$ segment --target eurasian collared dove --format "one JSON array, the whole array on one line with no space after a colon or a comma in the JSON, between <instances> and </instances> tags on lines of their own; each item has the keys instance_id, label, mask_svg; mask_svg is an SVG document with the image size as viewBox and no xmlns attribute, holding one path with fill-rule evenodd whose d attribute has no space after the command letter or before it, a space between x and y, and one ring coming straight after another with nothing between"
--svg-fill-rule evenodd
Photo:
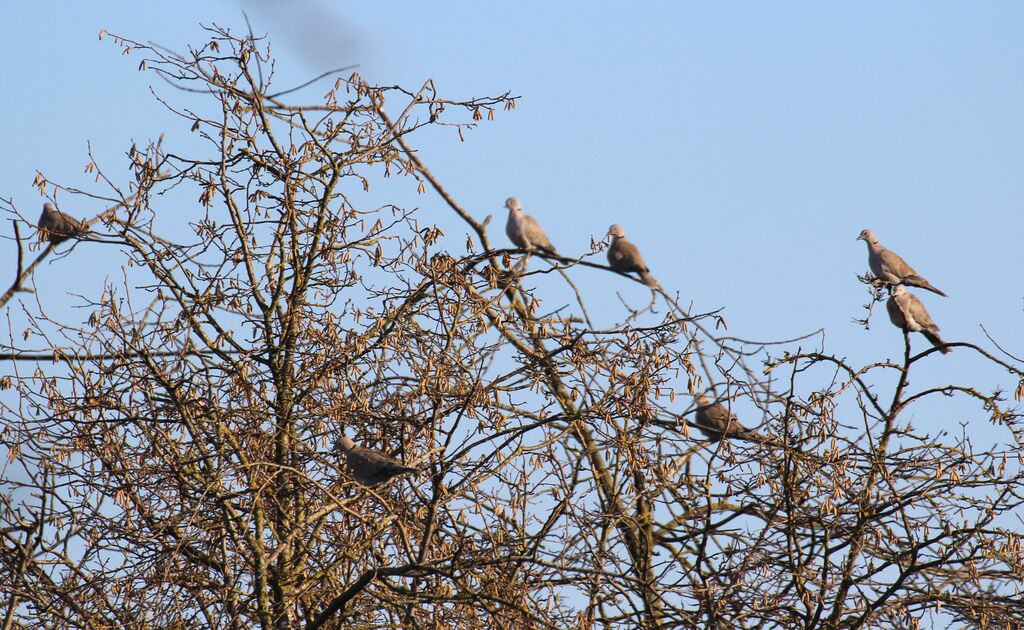
<instances>
[{"instance_id":1,"label":"eurasian collared dove","mask_svg":"<svg viewBox=\"0 0 1024 630\"><path fill-rule=\"evenodd\" d=\"M745 439L760 442L768 441L763 436L742 426L736 417L720 403L710 401L705 394L700 393L695 396L695 401L698 406L696 413L696 422L692 425L700 431L709 441L716 442L726 437Z\"/></svg>"},{"instance_id":2,"label":"eurasian collared dove","mask_svg":"<svg viewBox=\"0 0 1024 630\"><path fill-rule=\"evenodd\" d=\"M939 328L934 322L921 301L912 293L900 286L895 286L886 304L890 320L896 327L909 332L920 332L934 346L943 354L951 352L951 348L945 347L945 343L939 336Z\"/></svg>"},{"instance_id":3,"label":"eurasian collared dove","mask_svg":"<svg viewBox=\"0 0 1024 630\"><path fill-rule=\"evenodd\" d=\"M890 285L904 285L917 287L928 290L948 298L945 293L931 285L926 279L921 276L897 254L883 247L876 238L872 230L863 229L856 240L864 240L868 248L869 260L869 266L873 274L880 280Z\"/></svg>"},{"instance_id":4,"label":"eurasian collared dove","mask_svg":"<svg viewBox=\"0 0 1024 630\"><path fill-rule=\"evenodd\" d=\"M506 200L505 206L509 211L506 227L506 233L509 239L517 246L529 252L539 249L554 255L558 254L536 219L524 212L518 198L511 197Z\"/></svg>"},{"instance_id":5,"label":"eurasian collared dove","mask_svg":"<svg viewBox=\"0 0 1024 630\"><path fill-rule=\"evenodd\" d=\"M45 240L55 245L85 232L83 224L78 220L66 214L55 209L50 203L46 201L38 222L38 226L41 240Z\"/></svg>"},{"instance_id":6,"label":"eurasian collared dove","mask_svg":"<svg viewBox=\"0 0 1024 630\"><path fill-rule=\"evenodd\" d=\"M417 468L406 466L396 459L376 450L356 445L348 436L342 436L339 441L339 446L346 458L348 466L355 480L359 483L366 486L376 486L386 482L395 477L403 474L417 472Z\"/></svg>"},{"instance_id":7,"label":"eurasian collared dove","mask_svg":"<svg viewBox=\"0 0 1024 630\"><path fill-rule=\"evenodd\" d=\"M614 270L625 273L634 272L639 274L641 280L652 289L660 287L656 279L652 276L637 247L626 239L624 231L618 224L610 226L608 234L614 238L607 252L609 266Z\"/></svg>"}]
</instances>

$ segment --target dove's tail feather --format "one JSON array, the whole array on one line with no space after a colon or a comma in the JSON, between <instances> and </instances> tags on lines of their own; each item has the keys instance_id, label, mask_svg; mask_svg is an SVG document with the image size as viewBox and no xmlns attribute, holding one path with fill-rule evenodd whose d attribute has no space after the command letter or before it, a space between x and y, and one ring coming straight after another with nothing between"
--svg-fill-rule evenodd
<instances>
[{"instance_id":1,"label":"dove's tail feather","mask_svg":"<svg viewBox=\"0 0 1024 630\"><path fill-rule=\"evenodd\" d=\"M939 336L936 332L925 330L920 331L932 345L939 349L942 354L946 354L952 351Z\"/></svg>"},{"instance_id":2,"label":"dove's tail feather","mask_svg":"<svg viewBox=\"0 0 1024 630\"><path fill-rule=\"evenodd\" d=\"M902 279L902 284L928 290L944 297L949 297L945 293L932 285L925 279L919 276L911 275L912 276L907 276Z\"/></svg>"},{"instance_id":3,"label":"dove's tail feather","mask_svg":"<svg viewBox=\"0 0 1024 630\"><path fill-rule=\"evenodd\" d=\"M644 284L653 289L659 289L660 285L651 273L647 271L639 271L640 278L644 283Z\"/></svg>"}]
</instances>

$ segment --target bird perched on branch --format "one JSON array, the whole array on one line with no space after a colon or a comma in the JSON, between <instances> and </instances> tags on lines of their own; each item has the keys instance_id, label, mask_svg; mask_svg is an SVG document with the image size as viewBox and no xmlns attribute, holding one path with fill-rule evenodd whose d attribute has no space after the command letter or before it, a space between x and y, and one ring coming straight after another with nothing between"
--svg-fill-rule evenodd
<instances>
[{"instance_id":1,"label":"bird perched on branch","mask_svg":"<svg viewBox=\"0 0 1024 630\"><path fill-rule=\"evenodd\" d=\"M613 270L625 273L635 272L646 285L653 289L659 288L659 284L650 272L637 246L627 240L623 228L617 224L610 226L608 234L614 238L607 252L609 265Z\"/></svg>"},{"instance_id":2,"label":"bird perched on branch","mask_svg":"<svg viewBox=\"0 0 1024 630\"><path fill-rule=\"evenodd\" d=\"M695 422L690 424L696 428L711 442L716 442L724 438L736 438L765 443L771 442L767 438L743 426L738 420L726 407L719 403L711 401L705 394L700 393L695 396L697 407Z\"/></svg>"},{"instance_id":3,"label":"bird perched on branch","mask_svg":"<svg viewBox=\"0 0 1024 630\"><path fill-rule=\"evenodd\" d=\"M405 466L398 460L376 450L356 445L348 436L342 436L339 441L339 447L345 456L348 467L356 481L365 486L375 486L384 483L397 476L404 474L418 472L417 468Z\"/></svg>"},{"instance_id":4,"label":"bird perched on branch","mask_svg":"<svg viewBox=\"0 0 1024 630\"><path fill-rule=\"evenodd\" d=\"M895 326L906 332L919 332L935 347L944 354L952 351L939 336L940 329L934 322L921 301L912 293L900 286L896 286L893 290L891 295L887 301L886 306L890 320Z\"/></svg>"},{"instance_id":5,"label":"bird perched on branch","mask_svg":"<svg viewBox=\"0 0 1024 630\"><path fill-rule=\"evenodd\" d=\"M506 200L505 206L509 211L506 227L506 233L509 239L518 247L530 252L538 249L556 256L557 252L535 218L525 213L517 197L511 197Z\"/></svg>"},{"instance_id":6,"label":"bird perched on branch","mask_svg":"<svg viewBox=\"0 0 1024 630\"><path fill-rule=\"evenodd\" d=\"M38 223L39 234L40 240L44 240L56 245L74 237L81 235L87 231L82 222L54 208L51 203L45 202Z\"/></svg>"},{"instance_id":7,"label":"bird perched on branch","mask_svg":"<svg viewBox=\"0 0 1024 630\"><path fill-rule=\"evenodd\" d=\"M944 297L948 297L945 293L932 285L926 279L921 276L897 254L885 248L879 243L872 230L864 228L856 239L865 241L868 249L868 260L871 271L881 281L891 286L903 284L903 285L917 287L931 291Z\"/></svg>"}]
</instances>

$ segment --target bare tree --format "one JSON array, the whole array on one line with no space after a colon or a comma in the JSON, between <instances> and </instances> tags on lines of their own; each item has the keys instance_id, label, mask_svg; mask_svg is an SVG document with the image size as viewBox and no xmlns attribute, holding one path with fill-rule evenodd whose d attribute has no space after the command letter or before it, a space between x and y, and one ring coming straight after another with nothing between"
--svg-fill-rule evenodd
<instances>
[{"instance_id":1,"label":"bare tree","mask_svg":"<svg viewBox=\"0 0 1024 630\"><path fill-rule=\"evenodd\" d=\"M720 313L690 314L659 288L648 305L624 304L618 324L595 327L572 277L589 267L606 274L600 243L580 258L500 248L490 241L490 217L474 216L436 179L410 143L419 129L444 124L461 132L515 102L512 95L449 101L428 81L418 90L369 84L347 70L317 77L334 85L313 105L291 102L309 90L275 88L272 61L261 39L212 27L206 44L183 54L121 38L113 40L181 93L162 102L204 140L204 153L185 155L160 142L128 152L133 177L123 184L96 163L97 189L73 191L41 176L39 188L106 205L95 219L123 241L123 279L82 300L88 321L64 321L26 304L35 351L11 338L3 439L9 458L0 513L0 575L5 628L42 622L56 628L225 627L229 628L428 627L448 628L917 627L937 620L980 627L1017 627L1024 621L1021 504L1020 417L999 392L968 383L912 388L910 376L923 363L940 359L935 349L890 360L859 367L825 351L817 337L762 344L724 335ZM994 421L1006 439L985 445L908 421L916 409L942 410L946 397L976 403L968 423ZM355 484L336 445L343 435L421 470L373 488ZM690 434L695 395L709 391L759 437L709 441ZM372 198L370 184L393 175L433 190L428 209L408 209ZM956 342L956 353L1001 366L1020 382L1021 362L999 350ZM442 210L466 225L466 239L444 235L436 223ZM23 287L50 245L28 269L21 264L4 304ZM562 282L562 295L539 289L538 277Z\"/></svg>"}]
</instances>

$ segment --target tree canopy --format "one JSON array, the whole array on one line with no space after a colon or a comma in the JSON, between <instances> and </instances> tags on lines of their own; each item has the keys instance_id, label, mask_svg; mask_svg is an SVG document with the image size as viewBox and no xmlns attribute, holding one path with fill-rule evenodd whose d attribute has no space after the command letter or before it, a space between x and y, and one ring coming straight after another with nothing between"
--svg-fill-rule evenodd
<instances>
[{"instance_id":1,"label":"tree canopy","mask_svg":"<svg viewBox=\"0 0 1024 630\"><path fill-rule=\"evenodd\" d=\"M443 97L429 80L417 89L370 84L353 71L330 72L303 86L278 86L266 41L213 26L206 42L184 53L109 35L175 91L157 97L204 142L199 153L179 151L173 134L128 151L129 177L91 160L95 189L72 189L41 175L36 184L44 195L59 191L64 205L104 205L74 240L49 244L25 267L29 220L17 227L18 273L2 304L25 292L39 262L59 252L68 265L90 255L76 238L105 241L123 261L98 295L75 295L81 308L57 316L26 300L30 336L45 346L33 352L12 334L2 379L7 460L0 500L0 580L6 627L37 622L60 628L275 628L918 627L940 622L1005 629L1024 623L1021 508L1023 484L1020 414L997 384L951 382L915 387L912 377L922 364L970 356L1002 367L1024 389L1022 362L1000 349L959 342L914 353L907 333L902 360L853 365L826 348L823 334L761 343L731 335L721 312L688 313L671 287L652 287L605 264L606 239L583 252L524 251L508 244L490 216L478 216L434 175L414 144L420 130L441 125L462 131L517 103L511 93L459 100ZM339 445L343 435L418 470L375 487L355 483ZM642 289L650 302L621 301L621 312L594 319L573 277L585 269ZM698 394L713 398L751 432L719 439L695 431ZM411 209L374 198L370 188L388 177L419 187L425 206ZM934 417L952 397L974 403L959 435L935 429ZM996 443L976 444L969 425L994 422L1004 436ZM885 298L885 287L865 277L872 305ZM439 228L441 214L465 226L460 235Z\"/></svg>"}]
</instances>

